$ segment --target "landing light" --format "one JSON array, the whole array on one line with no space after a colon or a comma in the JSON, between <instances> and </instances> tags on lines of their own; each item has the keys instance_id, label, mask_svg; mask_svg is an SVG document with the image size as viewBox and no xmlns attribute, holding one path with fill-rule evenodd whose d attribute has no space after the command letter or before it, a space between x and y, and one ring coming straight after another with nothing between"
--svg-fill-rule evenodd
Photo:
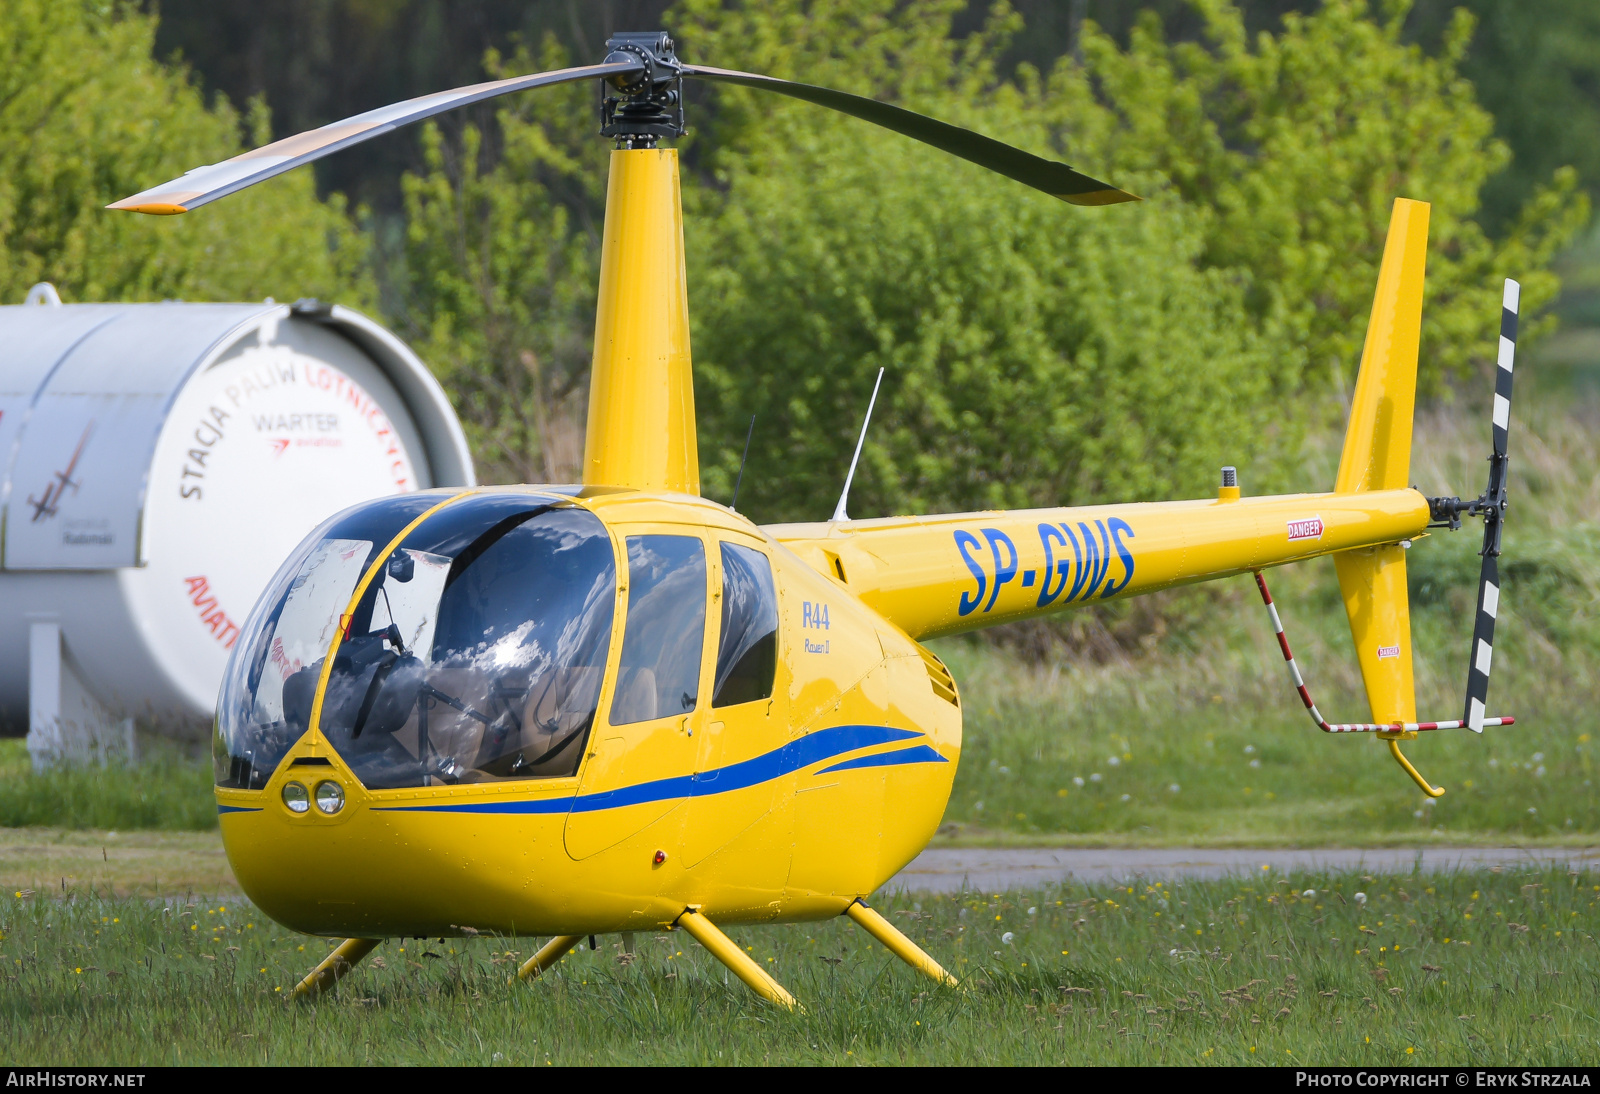
<instances>
[{"instance_id":1,"label":"landing light","mask_svg":"<svg viewBox=\"0 0 1600 1094\"><path fill-rule=\"evenodd\" d=\"M322 781L316 788L315 796L318 809L325 814L333 815L342 809L345 798L344 791L340 785L331 781ZM303 804L300 809L304 809Z\"/></svg>"},{"instance_id":2,"label":"landing light","mask_svg":"<svg viewBox=\"0 0 1600 1094\"><path fill-rule=\"evenodd\" d=\"M310 796L306 788L300 783L291 781L285 784L282 791L282 797L285 805L292 813L303 814L308 811L310 804Z\"/></svg>"}]
</instances>

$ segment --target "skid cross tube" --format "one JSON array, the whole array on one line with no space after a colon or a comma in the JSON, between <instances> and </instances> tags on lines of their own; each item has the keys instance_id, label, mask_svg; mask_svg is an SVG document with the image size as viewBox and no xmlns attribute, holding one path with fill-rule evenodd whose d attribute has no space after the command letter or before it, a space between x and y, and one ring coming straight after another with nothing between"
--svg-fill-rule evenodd
<instances>
[{"instance_id":1,"label":"skid cross tube","mask_svg":"<svg viewBox=\"0 0 1600 1094\"><path fill-rule=\"evenodd\" d=\"M931 957L878 912L868 906L863 899L858 898L845 909L845 914L900 959L937 982L949 987L958 987L958 981Z\"/></svg>"},{"instance_id":2,"label":"skid cross tube","mask_svg":"<svg viewBox=\"0 0 1600 1094\"><path fill-rule=\"evenodd\" d=\"M314 997L331 988L379 945L381 940L373 939L350 938L340 944L293 989L292 995L296 998Z\"/></svg>"},{"instance_id":3,"label":"skid cross tube","mask_svg":"<svg viewBox=\"0 0 1600 1094\"><path fill-rule=\"evenodd\" d=\"M790 993L698 910L698 906L689 906L673 925L684 929L755 992L768 1001L787 1010L796 1009L795 997Z\"/></svg>"},{"instance_id":4,"label":"skid cross tube","mask_svg":"<svg viewBox=\"0 0 1600 1094\"><path fill-rule=\"evenodd\" d=\"M564 956L586 936L580 935L561 935L555 937L521 966L510 982L515 983L517 979L524 980L540 975L551 967Z\"/></svg>"},{"instance_id":5,"label":"skid cross tube","mask_svg":"<svg viewBox=\"0 0 1600 1094\"><path fill-rule=\"evenodd\" d=\"M1258 570L1253 575L1272 624L1292 682L1313 722L1325 733L1377 733L1385 736L1394 759L1428 796L1436 798L1444 794L1444 788L1431 786L1400 751L1397 740L1422 732L1464 728L1468 723L1463 719L1430 722L1350 723L1330 723L1322 716L1311 696L1293 656L1278 612L1262 572ZM1513 716L1483 719L1483 726L1508 726L1516 723Z\"/></svg>"}]
</instances>

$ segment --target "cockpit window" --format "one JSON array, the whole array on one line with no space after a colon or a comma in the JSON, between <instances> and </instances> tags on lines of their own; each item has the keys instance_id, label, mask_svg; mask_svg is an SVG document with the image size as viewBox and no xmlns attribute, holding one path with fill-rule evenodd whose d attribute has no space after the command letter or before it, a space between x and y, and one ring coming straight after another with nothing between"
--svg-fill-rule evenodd
<instances>
[{"instance_id":1,"label":"cockpit window","mask_svg":"<svg viewBox=\"0 0 1600 1094\"><path fill-rule=\"evenodd\" d=\"M608 721L614 726L685 714L694 710L698 702L706 607L706 560L702 540L691 536L651 535L628 537L629 579L628 611L618 681Z\"/></svg>"},{"instance_id":2,"label":"cockpit window","mask_svg":"<svg viewBox=\"0 0 1600 1094\"><path fill-rule=\"evenodd\" d=\"M337 515L309 535L277 572L245 623L226 670L219 694L213 750L216 782L219 786L250 789L263 787L283 757L306 730L315 681L300 674L306 666L322 662L355 587L376 553L410 522L443 499L438 494L409 494L372 501Z\"/></svg>"},{"instance_id":3,"label":"cockpit window","mask_svg":"<svg viewBox=\"0 0 1600 1094\"><path fill-rule=\"evenodd\" d=\"M580 508L547 505L525 495L478 495L452 504L420 525L382 562L353 611L329 673L319 721L321 732L367 787L377 789L572 775L576 770L598 701L610 637L617 578L610 539L598 518ZM251 710L230 720L247 736L302 735L307 727L331 632L313 656L265 662L247 686ZM333 597L336 576L320 577L342 550L371 554L343 546L334 528L301 567L329 588L334 620L346 610L355 581ZM298 584L292 583L276 616L279 631L292 618Z\"/></svg>"},{"instance_id":4,"label":"cockpit window","mask_svg":"<svg viewBox=\"0 0 1600 1094\"><path fill-rule=\"evenodd\" d=\"M723 576L722 617L712 707L724 707L771 697L775 673L778 623L777 599L770 562L761 552L725 541L720 545Z\"/></svg>"}]
</instances>

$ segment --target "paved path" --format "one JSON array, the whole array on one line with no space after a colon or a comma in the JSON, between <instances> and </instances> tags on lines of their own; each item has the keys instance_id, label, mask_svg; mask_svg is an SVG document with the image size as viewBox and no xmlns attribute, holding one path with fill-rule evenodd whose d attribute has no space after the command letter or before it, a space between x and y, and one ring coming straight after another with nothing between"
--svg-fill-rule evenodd
<instances>
[{"instance_id":1,"label":"paved path","mask_svg":"<svg viewBox=\"0 0 1600 1094\"><path fill-rule=\"evenodd\" d=\"M884 888L950 892L967 888L992 891L1039 886L1065 881L1104 882L1138 876L1150 879L1214 878L1235 874L1259 874L1264 866L1279 875L1318 870L1363 870L1374 873L1410 873L1418 864L1423 871L1434 872L1466 867L1511 866L1560 862L1584 870L1600 870L1600 848L1434 848L1273 850L1229 849L928 849L889 882Z\"/></svg>"}]
</instances>

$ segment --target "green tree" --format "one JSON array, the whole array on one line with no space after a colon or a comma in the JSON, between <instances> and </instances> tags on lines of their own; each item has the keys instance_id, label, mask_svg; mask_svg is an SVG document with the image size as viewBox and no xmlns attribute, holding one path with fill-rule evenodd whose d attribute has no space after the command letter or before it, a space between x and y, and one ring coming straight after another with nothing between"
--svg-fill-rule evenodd
<instances>
[{"instance_id":1,"label":"green tree","mask_svg":"<svg viewBox=\"0 0 1600 1094\"><path fill-rule=\"evenodd\" d=\"M1420 381L1428 392L1493 357L1502 279L1510 275L1524 282L1524 313L1536 315L1560 287L1548 263L1587 218L1588 206L1570 170L1557 170L1517 204L1504 237L1491 241L1476 221L1482 188L1510 160L1506 145L1492 137L1493 118L1477 104L1472 85L1457 72L1474 28L1471 15L1458 10L1436 57L1402 41L1409 0L1392 0L1376 15L1364 0L1327 0L1314 15L1285 14L1282 34L1248 37L1240 11L1228 0L1193 0L1206 19L1205 43L1168 44L1152 19L1136 27L1126 52L1091 27L1085 35L1085 67L1058 64L1045 91L1064 138L1115 173L1155 170L1172 184L1176 196L1214 211L1204 262L1250 278L1254 313L1280 321L1306 351L1316 380L1331 374L1341 389L1353 382L1392 201L1401 195L1431 202L1429 277Z\"/></svg>"},{"instance_id":2,"label":"green tree","mask_svg":"<svg viewBox=\"0 0 1600 1094\"><path fill-rule=\"evenodd\" d=\"M1534 6L1518 0L1418 0L1408 27L1426 46L1447 36L1457 7L1471 12L1478 23L1461 61L1460 72L1472 81L1479 100L1495 115L1495 131L1513 152L1510 163L1484 186L1484 220L1493 233L1516 217L1528 194L1563 165L1576 168L1580 183L1592 194L1600 191L1600 5L1590 0L1542 0Z\"/></svg>"},{"instance_id":3,"label":"green tree","mask_svg":"<svg viewBox=\"0 0 1600 1094\"><path fill-rule=\"evenodd\" d=\"M363 239L335 202L316 201L310 175L303 171L184 217L159 218L107 212L105 204L242 150L241 117L221 99L208 109L182 68L156 63L150 57L156 21L127 3L80 0L12 0L0 5L0 302L19 303L30 283L52 280L68 301L177 299L216 300L312 295L360 304L372 299ZM269 126L264 107L252 107L250 130L264 140Z\"/></svg>"},{"instance_id":4,"label":"green tree","mask_svg":"<svg viewBox=\"0 0 1600 1094\"><path fill-rule=\"evenodd\" d=\"M1003 4L975 34L952 36L961 0L776 0L762 5L682 0L668 21L686 56L847 88L911 106L1068 161L1144 194L1144 205L1078 210L854 120L740 88L692 88L684 184L704 484L713 497L729 495L750 413L759 420L741 505L760 519L818 518L830 512L877 366L889 369L854 495L856 514L1149 497L1208 490L1217 464L1292 453L1303 426L1335 408L1353 380L1392 198L1411 195L1434 203L1423 379L1434 390L1491 354L1501 276L1520 276L1530 312L1555 292L1547 260L1587 213L1569 172L1527 198L1506 237L1491 241L1474 223L1480 189L1507 156L1458 68L1472 24L1460 16L1437 57L1402 40L1406 4L1391 3L1375 16L1362 0L1328 0L1312 16L1288 15L1280 33L1252 35L1227 0L1195 0L1202 40L1170 43L1152 17L1135 26L1125 47L1086 24L1082 58L1002 78L998 62L1021 24ZM520 478L548 478L577 459L553 459L552 432L577 433L590 335L605 145L594 140L590 96L573 89L538 92L500 111L503 153L490 158L476 129L455 141L428 137L429 171L407 181L406 322L449 383L490 468ZM1283 458L1250 468L1252 488L1309 487Z\"/></svg>"},{"instance_id":5,"label":"green tree","mask_svg":"<svg viewBox=\"0 0 1600 1094\"><path fill-rule=\"evenodd\" d=\"M735 89L718 90L701 162L715 184L692 191L689 246L706 483L714 493L730 485L749 413L761 420L746 479L754 515L817 518L829 512L877 365L890 369L856 494L856 513L1151 496L1206 489L1218 463L1291 448L1299 426L1353 380L1393 197L1414 196L1434 202L1423 382L1433 389L1492 353L1502 275L1521 276L1530 311L1556 290L1547 262L1587 213L1566 172L1529 200L1506 240L1490 242L1472 220L1481 186L1507 156L1456 67L1471 24L1462 17L1441 57L1401 42L1402 3L1375 19L1361 0L1328 0L1314 16L1287 16L1282 33L1248 38L1238 9L1224 0L1199 0L1206 40L1170 45L1151 18L1136 28L1126 49L1088 25L1081 67L1066 57L1046 76L1022 65L1014 81L997 77L995 58L1018 23L1002 5L979 34L952 40L953 2L786 2L731 6L712 0L682 0L674 29L695 57L876 94L1056 156L1143 193L1145 205L1074 209L857 123ZM1284 470L1257 475L1254 486L1322 487Z\"/></svg>"},{"instance_id":6,"label":"green tree","mask_svg":"<svg viewBox=\"0 0 1600 1094\"><path fill-rule=\"evenodd\" d=\"M1206 214L1176 201L1102 209L1076 209L918 145L857 123L748 95L721 95L708 158L725 189L698 188L690 207L691 301L705 453L721 448L705 470L713 494L730 488L747 415L759 416L741 506L760 518L819 519L831 511L878 366L888 370L853 497L856 515L1145 497L1203 488L1219 464L1245 456L1269 430L1264 408L1275 382L1293 382L1296 357L1275 350L1249 318L1236 285L1198 267ZM989 51L1012 28L1007 17L965 44L944 33L955 4L815 6L780 13L770 6L737 22L718 12L687 34L698 55L724 57L723 36L753 48L760 69L866 91L887 85L893 98L1035 147L1039 137L1012 91L994 92Z\"/></svg>"},{"instance_id":7,"label":"green tree","mask_svg":"<svg viewBox=\"0 0 1600 1094\"><path fill-rule=\"evenodd\" d=\"M546 89L517 97L497 112L499 158L485 171L482 132L470 124L454 142L430 124L424 136L427 171L402 180L407 218L400 320L450 392L478 456L483 477L552 482L576 473L583 401L587 391L606 172L606 147L595 137L593 87L579 85ZM507 63L491 52L486 67L497 76L567 65L566 57L549 41L537 63L523 51Z\"/></svg>"}]
</instances>

